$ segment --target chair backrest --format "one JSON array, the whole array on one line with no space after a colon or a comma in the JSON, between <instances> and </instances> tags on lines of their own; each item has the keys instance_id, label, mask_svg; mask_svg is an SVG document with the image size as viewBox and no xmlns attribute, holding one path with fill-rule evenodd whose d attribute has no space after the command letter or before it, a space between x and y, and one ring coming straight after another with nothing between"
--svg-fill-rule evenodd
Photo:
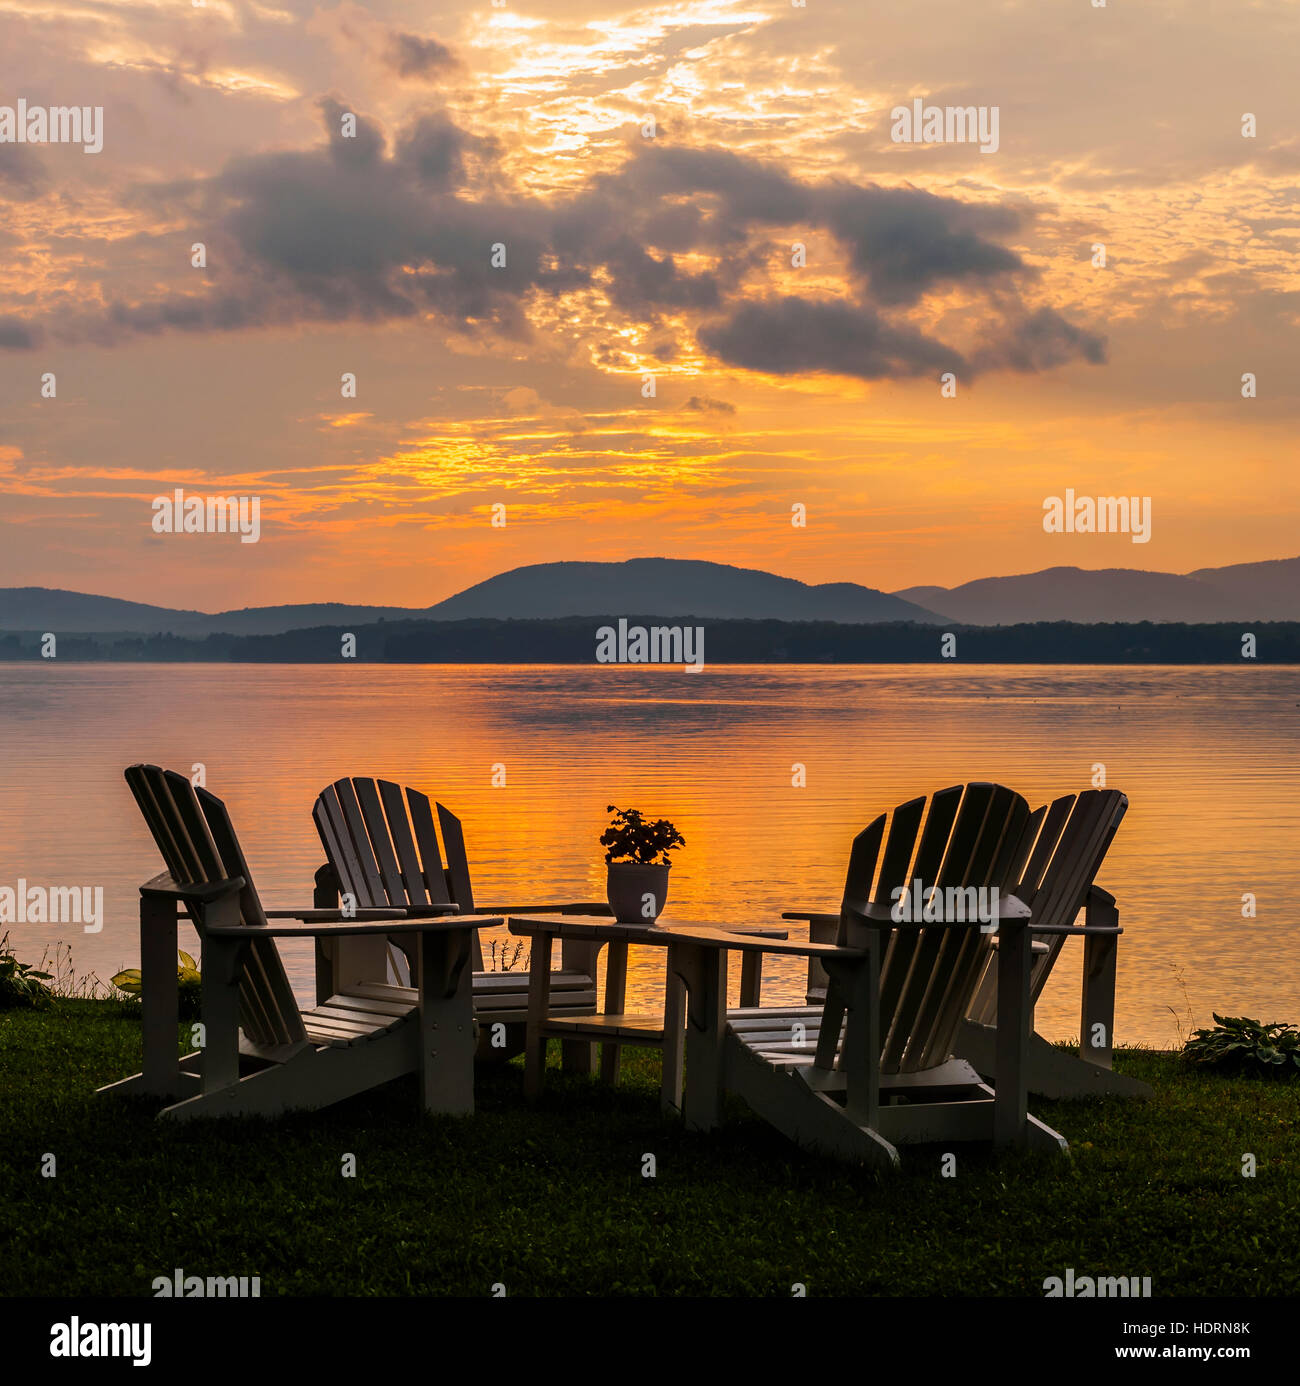
<instances>
[{"instance_id":1,"label":"chair backrest","mask_svg":"<svg viewBox=\"0 0 1300 1386\"><path fill-rule=\"evenodd\" d=\"M1036 810L1026 825L1016 852L1017 861L1008 887L1033 911L1033 925L1052 926L1073 924L1094 882L1129 805L1126 796L1119 791L1090 789L1078 794L1065 795ZM1046 947L1035 954L1031 982L1031 998L1036 1001L1046 985L1068 935L1043 935L1036 941ZM992 968L982 983L970 1013L971 1019L990 1025L996 1017L996 987Z\"/></svg>"},{"instance_id":2,"label":"chair backrest","mask_svg":"<svg viewBox=\"0 0 1300 1386\"><path fill-rule=\"evenodd\" d=\"M976 783L950 787L908 802L872 822L853 842L837 939L847 946L863 947L872 931L879 935L881 966L880 995L881 1072L912 1072L944 1062L993 949L992 933L981 930L979 923L883 926L878 922L879 910L893 907L898 888L913 892L913 882L920 882L921 892L959 890L968 921L975 918L978 905L992 905L991 889L1001 891L1012 872L1030 810L1022 797L1001 785ZM868 923L867 912L874 905L878 921Z\"/></svg>"},{"instance_id":3,"label":"chair backrest","mask_svg":"<svg viewBox=\"0 0 1300 1386\"><path fill-rule=\"evenodd\" d=\"M267 922L252 876L223 802L205 789L196 789L185 776L153 765L135 764L123 773L173 880L179 885L193 885L240 877L246 881L238 899L241 922L253 926L264 926ZM265 938L250 941L240 981L240 1026L251 1041L262 1046L296 1043L307 1039L299 1010L273 939ZM191 915L202 938L203 926L196 912Z\"/></svg>"},{"instance_id":4,"label":"chair backrest","mask_svg":"<svg viewBox=\"0 0 1300 1386\"><path fill-rule=\"evenodd\" d=\"M337 876L341 890L353 896L360 908L456 903L464 913L474 909L473 890L461 821L441 804L432 805L424 793L386 781L355 777L339 779L320 793L313 808L313 816L325 853ZM476 971L483 966L476 932L474 946ZM441 851L432 813L435 807L442 840Z\"/></svg>"}]
</instances>

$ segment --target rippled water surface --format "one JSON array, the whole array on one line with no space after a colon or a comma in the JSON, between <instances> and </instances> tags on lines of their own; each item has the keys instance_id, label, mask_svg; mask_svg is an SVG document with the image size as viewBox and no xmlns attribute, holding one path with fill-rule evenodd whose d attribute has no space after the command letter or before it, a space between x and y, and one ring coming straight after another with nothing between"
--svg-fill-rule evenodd
<instances>
[{"instance_id":1,"label":"rippled water surface","mask_svg":"<svg viewBox=\"0 0 1300 1386\"><path fill-rule=\"evenodd\" d=\"M106 975L138 959L136 887L163 867L120 774L126 764L145 759L187 772L202 762L209 788L226 800L268 905L309 905L312 875L322 858L309 813L317 790L342 774L373 774L420 787L464 819L479 901L603 897L605 872L597 840L609 802L672 817L688 840L673 869L668 918L701 922L775 921L784 907L836 908L851 836L879 812L917 794L971 779L1001 780L1037 803L1088 785L1098 764L1131 805L1099 879L1121 903L1118 1041L1172 1045L1190 1010L1199 1024L1214 1010L1300 1021L1300 676L1284 668L807 666L712 666L700 674L624 667L112 665L52 663L0 667L0 884L103 885L107 921L99 935L44 924L5 925L24 959L59 938L71 942L76 969ZM1072 941L1038 1010L1038 1029L1058 1038L1078 1033L1078 948ZM661 996L663 953L634 953L628 989L638 1007ZM766 996L791 1000L803 991L797 963L768 964ZM305 999L312 983L309 951L295 943L284 949L294 986ZM1257 918L1242 918L1243 894L1257 898ZM493 787L493 767L504 766L505 787Z\"/></svg>"}]
</instances>

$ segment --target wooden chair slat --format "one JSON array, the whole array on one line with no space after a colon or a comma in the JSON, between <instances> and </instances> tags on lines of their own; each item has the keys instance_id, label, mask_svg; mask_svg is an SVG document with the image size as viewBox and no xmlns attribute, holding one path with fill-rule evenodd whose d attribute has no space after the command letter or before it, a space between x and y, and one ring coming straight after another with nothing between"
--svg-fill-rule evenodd
<instances>
[{"instance_id":1,"label":"wooden chair slat","mask_svg":"<svg viewBox=\"0 0 1300 1386\"><path fill-rule=\"evenodd\" d=\"M389 826L373 778L354 778L352 782L359 802L363 819L379 868L388 905L400 905L410 903L392 845Z\"/></svg>"},{"instance_id":2,"label":"wooden chair slat","mask_svg":"<svg viewBox=\"0 0 1300 1386\"><path fill-rule=\"evenodd\" d=\"M472 911L474 907L472 886L467 852L461 823L459 819L439 802L436 806L450 882L452 899L459 905L462 911Z\"/></svg>"},{"instance_id":3,"label":"wooden chair slat","mask_svg":"<svg viewBox=\"0 0 1300 1386\"><path fill-rule=\"evenodd\" d=\"M202 812L192 784L176 772L164 772L174 811L184 831L188 850L197 864L199 874L195 879L209 882L227 878L226 866L221 857Z\"/></svg>"},{"instance_id":4,"label":"wooden chair slat","mask_svg":"<svg viewBox=\"0 0 1300 1386\"><path fill-rule=\"evenodd\" d=\"M449 891L434 826L430 801L423 793L408 787L406 793L411 818L422 861L425 888L431 904L451 903L453 898ZM466 911L471 907L457 898L456 902Z\"/></svg>"},{"instance_id":5,"label":"wooden chair slat","mask_svg":"<svg viewBox=\"0 0 1300 1386\"><path fill-rule=\"evenodd\" d=\"M349 894L361 903L361 892L358 884L362 879L359 863L353 850L342 809L334 785L329 785L318 797L313 810L313 817L327 858L334 867L339 883L341 893Z\"/></svg>"},{"instance_id":6,"label":"wooden chair slat","mask_svg":"<svg viewBox=\"0 0 1300 1386\"><path fill-rule=\"evenodd\" d=\"M423 880L423 870L408 820L406 807L401 788L393 782L380 780L378 786L389 831L397 852L404 889L405 903L420 905L429 903Z\"/></svg>"},{"instance_id":7,"label":"wooden chair slat","mask_svg":"<svg viewBox=\"0 0 1300 1386\"><path fill-rule=\"evenodd\" d=\"M180 875L175 878L181 883L192 884L205 880L201 863L178 812L163 770L158 767L148 766L145 771L147 784L153 796L154 802L175 850Z\"/></svg>"},{"instance_id":8,"label":"wooden chair slat","mask_svg":"<svg viewBox=\"0 0 1300 1386\"><path fill-rule=\"evenodd\" d=\"M1037 840L1047 812L1047 806L1043 805L1030 814L1021 833L1018 843L1008 862L1004 875L1005 889L1014 892L1024 880L1026 867L1034 845Z\"/></svg>"},{"instance_id":9,"label":"wooden chair slat","mask_svg":"<svg viewBox=\"0 0 1300 1386\"><path fill-rule=\"evenodd\" d=\"M1022 875L1022 880L1029 895L1038 890L1078 797L1072 794L1062 796L1047 806L1042 828L1034 844L1032 853Z\"/></svg>"},{"instance_id":10,"label":"wooden chair slat","mask_svg":"<svg viewBox=\"0 0 1300 1386\"><path fill-rule=\"evenodd\" d=\"M873 901L878 905L893 904L893 892L896 888L909 886L914 874L910 870L918 843L918 835L926 806L925 795L897 807L893 812L878 877L872 895Z\"/></svg>"},{"instance_id":11,"label":"wooden chair slat","mask_svg":"<svg viewBox=\"0 0 1300 1386\"><path fill-rule=\"evenodd\" d=\"M385 907L389 902L381 879L352 780L340 779L334 785L343 812L345 825L359 870L358 887L358 905L362 907Z\"/></svg>"},{"instance_id":12,"label":"wooden chair slat","mask_svg":"<svg viewBox=\"0 0 1300 1386\"><path fill-rule=\"evenodd\" d=\"M157 803L155 794L147 771L154 768L138 764L127 768L125 777L170 874L177 883L185 883L185 867L180 853Z\"/></svg>"}]
</instances>

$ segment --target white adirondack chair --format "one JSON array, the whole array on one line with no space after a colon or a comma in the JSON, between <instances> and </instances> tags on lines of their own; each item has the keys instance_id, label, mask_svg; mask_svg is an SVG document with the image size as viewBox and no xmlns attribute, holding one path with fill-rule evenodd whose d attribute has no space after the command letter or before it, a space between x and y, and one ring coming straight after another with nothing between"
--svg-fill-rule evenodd
<instances>
[{"instance_id":1,"label":"white adirondack chair","mask_svg":"<svg viewBox=\"0 0 1300 1386\"><path fill-rule=\"evenodd\" d=\"M1128 806L1127 798L1116 790L1091 790L1063 796L1029 815L999 888L1031 906L1033 913L1031 999L1036 1004L1067 939L1076 934L1084 939L1080 1051L1075 1054L1032 1033L1027 1063L1030 1092L1055 1099L1107 1094L1147 1097L1153 1092L1148 1084L1112 1071L1117 939L1121 932L1115 899L1094 882ZM955 1052L972 1063L985 1078L996 1081L996 972L990 962L955 1038ZM839 915L791 910L782 917L808 921L811 940L830 941L835 937ZM809 959L808 1001L822 1000L827 976L816 959ZM1085 911L1084 926L1073 924L1080 909Z\"/></svg>"},{"instance_id":2,"label":"white adirondack chair","mask_svg":"<svg viewBox=\"0 0 1300 1386\"><path fill-rule=\"evenodd\" d=\"M172 1120L221 1115L276 1115L291 1109L320 1108L410 1072L419 1073L423 1104L428 1111L472 1112L474 1032L469 983L472 928L448 904L414 919L407 912L369 910L345 919L339 910L264 910L224 803L183 776L151 765L134 765L125 776L169 871L141 886L144 1072L98 1091L178 1098L159 1114ZM414 941L416 988L397 997L381 985L344 986L311 1010L299 1010L273 939L280 937L328 938L382 936L395 931ZM189 915L201 938L203 1047L180 1060L177 1054L176 928L179 911Z\"/></svg>"},{"instance_id":3,"label":"white adirondack chair","mask_svg":"<svg viewBox=\"0 0 1300 1386\"><path fill-rule=\"evenodd\" d=\"M610 915L606 902L494 905L488 911L476 906L461 821L440 803L435 806L443 844L441 852L429 799L419 791L382 780L358 777L339 779L319 794L312 813L328 862L316 874L317 903L337 904L340 892L362 907L420 910L430 904L456 903L461 915L556 914ZM479 1047L482 1056L505 1057L523 1050L529 983L527 972L485 970L481 944L474 933L472 991L475 1014L484 1028ZM318 950L318 995L341 986L391 975L401 987L409 974L408 944L403 935L394 935L389 948L381 937L327 941ZM551 1014L574 1016L595 1014L597 1007L596 968L600 945L565 941L560 969L551 974ZM591 1067L591 1046L566 1046L566 1066L573 1070Z\"/></svg>"},{"instance_id":4,"label":"white adirondack chair","mask_svg":"<svg viewBox=\"0 0 1300 1386\"><path fill-rule=\"evenodd\" d=\"M981 1140L1066 1150L1065 1139L1026 1112L1025 1061L1031 1027L1029 909L1012 897L1000 898L997 951L977 918L961 923L949 914L939 923L896 922L892 917L894 887L990 887L1004 878L1029 814L1025 800L1002 786L971 783L915 799L876 820L854 840L835 944L860 951L860 958L827 960L828 986L820 1006L746 1007L728 1012L723 1067L725 1086L798 1144L852 1161L897 1167L899 1144ZM995 1094L969 1063L952 1055L957 1030L993 956L997 956L999 1083Z\"/></svg>"}]
</instances>

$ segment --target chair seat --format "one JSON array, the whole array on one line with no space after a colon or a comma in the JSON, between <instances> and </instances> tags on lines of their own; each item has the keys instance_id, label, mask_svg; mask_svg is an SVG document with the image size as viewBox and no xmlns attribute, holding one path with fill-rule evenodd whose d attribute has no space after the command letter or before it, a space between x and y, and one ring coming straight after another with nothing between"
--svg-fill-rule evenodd
<instances>
[{"instance_id":1,"label":"chair seat","mask_svg":"<svg viewBox=\"0 0 1300 1386\"><path fill-rule=\"evenodd\" d=\"M785 1007L745 1007L729 1009L727 1013L727 1028L747 1047L766 1058L786 1064L812 1064L815 1058L823 1012L820 1006L792 1006ZM801 1036L795 1032L796 1024L803 1027Z\"/></svg>"},{"instance_id":2,"label":"chair seat","mask_svg":"<svg viewBox=\"0 0 1300 1386\"><path fill-rule=\"evenodd\" d=\"M475 1012L482 1015L499 1011L527 1012L529 977L528 972L476 972L473 977L473 1001ZM550 973L550 1011L557 1012L580 1010L594 1011L597 1003L596 983L592 977L577 971L555 970Z\"/></svg>"},{"instance_id":3,"label":"chair seat","mask_svg":"<svg viewBox=\"0 0 1300 1386\"><path fill-rule=\"evenodd\" d=\"M315 1044L338 1041L351 1042L344 1036L352 1033L363 1039L392 1029L392 1025L379 1023L384 1015L398 1022L416 1007L415 987L397 987L382 980L353 985L314 1010L305 1010L302 1020ZM474 972L474 1014L507 1020L522 1020L528 1012L528 972ZM596 1009L596 983L582 972L553 972L550 976L550 1009L552 1013L589 1012ZM318 1039L311 1033L313 1025L329 1039Z\"/></svg>"},{"instance_id":4,"label":"chair seat","mask_svg":"<svg viewBox=\"0 0 1300 1386\"><path fill-rule=\"evenodd\" d=\"M398 1000L364 994L371 988L360 987L352 991L335 994L324 1003L301 1013L308 1040L315 1044L342 1047L361 1043L387 1033L406 1021L416 1010L415 992L411 991L411 1000Z\"/></svg>"},{"instance_id":5,"label":"chair seat","mask_svg":"<svg viewBox=\"0 0 1300 1386\"><path fill-rule=\"evenodd\" d=\"M569 1039L585 1039L606 1043L616 1042L648 1047L662 1046L665 1039L663 1015L650 1013L592 1014L569 1018L558 1018L553 1014L539 1026L539 1032L544 1035Z\"/></svg>"},{"instance_id":6,"label":"chair seat","mask_svg":"<svg viewBox=\"0 0 1300 1386\"><path fill-rule=\"evenodd\" d=\"M728 1031L773 1067L784 1070L810 1068L815 1064L822 1007L764 1007L739 1008L727 1011ZM882 1071L879 1079L882 1093L924 1089L930 1090L978 1087L980 1080L974 1068L963 1060L950 1058L943 1063L912 1072ZM824 1074L814 1087L833 1088L839 1085L843 1076L837 1068ZM797 1022L806 1028L801 1042L794 1038L793 1027ZM837 1065L844 1034L843 1026L836 1050Z\"/></svg>"}]
</instances>

